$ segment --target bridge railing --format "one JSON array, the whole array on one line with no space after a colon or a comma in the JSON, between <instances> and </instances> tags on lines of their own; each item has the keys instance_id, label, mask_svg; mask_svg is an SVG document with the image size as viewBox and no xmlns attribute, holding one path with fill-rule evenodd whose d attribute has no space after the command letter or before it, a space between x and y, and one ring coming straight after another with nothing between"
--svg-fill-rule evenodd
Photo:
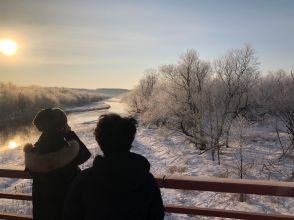
<instances>
[{"instance_id":1,"label":"bridge railing","mask_svg":"<svg viewBox=\"0 0 294 220\"><path fill-rule=\"evenodd\" d=\"M188 190L206 191L228 193L236 193L249 194L273 196L286 197L290 197L294 198L294 182L265 181L263 180L247 180L220 178L203 177L179 176L172 175L168 176L162 175L164 176L156 176L156 180L161 188ZM240 219L261 220L284 220L289 219L294 220L294 215L288 215L274 214L250 212L239 211L209 208L204 208L191 206L173 205L166 204L165 209L167 213L173 213L195 215ZM0 168L0 178L7 178L30 179L31 177L28 173L18 168ZM32 200L32 196L29 194L14 193L0 192L0 198L4 199L23 200ZM28 220L33 218L30 216L21 215L10 213L0 213L0 219L21 220Z\"/></svg>"}]
</instances>

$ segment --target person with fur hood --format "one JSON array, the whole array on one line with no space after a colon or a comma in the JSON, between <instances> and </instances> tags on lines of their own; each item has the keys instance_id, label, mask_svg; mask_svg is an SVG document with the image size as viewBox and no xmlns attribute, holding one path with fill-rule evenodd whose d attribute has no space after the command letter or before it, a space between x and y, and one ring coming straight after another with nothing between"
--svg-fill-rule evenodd
<instances>
[{"instance_id":1,"label":"person with fur hood","mask_svg":"<svg viewBox=\"0 0 294 220\"><path fill-rule=\"evenodd\" d=\"M94 133L96 139L104 155L96 156L92 167L81 172L74 181L69 191L64 208L64 220L147 220L164 220L164 208L161 195L160 190L154 177L150 172L150 164L146 158L141 155L131 152L132 143L135 137L137 121L133 118L123 117L113 113L111 114L101 115Z\"/></svg>"},{"instance_id":2,"label":"person with fur hood","mask_svg":"<svg viewBox=\"0 0 294 220\"><path fill-rule=\"evenodd\" d=\"M71 183L80 171L79 165L83 163L89 159L91 155L87 148L70 127L68 126L66 114L60 108L50 108L39 111L32 122L41 133L41 134L38 140L34 145L30 144L26 144L24 147L25 159L25 168L31 175L33 179L32 193L33 199L33 220L58 220L62 219L62 216L64 201Z\"/></svg>"}]
</instances>

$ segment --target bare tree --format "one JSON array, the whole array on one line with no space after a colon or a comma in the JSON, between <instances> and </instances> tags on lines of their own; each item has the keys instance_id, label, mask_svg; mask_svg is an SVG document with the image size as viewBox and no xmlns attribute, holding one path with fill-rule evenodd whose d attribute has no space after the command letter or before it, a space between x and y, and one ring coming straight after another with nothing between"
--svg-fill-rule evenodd
<instances>
[{"instance_id":1,"label":"bare tree","mask_svg":"<svg viewBox=\"0 0 294 220\"><path fill-rule=\"evenodd\" d=\"M271 111L276 118L275 126L277 135L282 151L282 157L292 153L294 150L294 84L293 71L289 74L282 70L280 70L274 74L271 78L271 83L270 81L271 89L274 92L271 97ZM281 134L286 134L286 139L285 141L281 138Z\"/></svg>"},{"instance_id":2,"label":"bare tree","mask_svg":"<svg viewBox=\"0 0 294 220\"><path fill-rule=\"evenodd\" d=\"M243 117L239 116L233 121L235 122L231 125L233 126L233 130L232 135L234 140L236 150L234 155L235 161L234 165L233 165L237 172L237 174L242 180L247 174L248 176L248 170L253 167L254 163L254 157L253 159L250 155L250 162L246 152L248 149L248 147L245 147L246 135L247 129L248 131L250 127L250 123ZM245 199L244 194L240 194L239 200L244 203Z\"/></svg>"},{"instance_id":3,"label":"bare tree","mask_svg":"<svg viewBox=\"0 0 294 220\"><path fill-rule=\"evenodd\" d=\"M176 117L176 122L177 126L185 135L189 137L192 142L197 146L199 145L202 150L206 148L206 142L204 128L203 113L205 109L203 100L206 83L209 78L210 70L210 64L199 59L196 51L192 50L188 50L184 55L182 55L177 65L166 65L161 67L161 72L164 79L170 86L167 91L174 103L174 114Z\"/></svg>"},{"instance_id":4,"label":"bare tree","mask_svg":"<svg viewBox=\"0 0 294 220\"><path fill-rule=\"evenodd\" d=\"M124 98L125 100L128 104L133 112L138 113L143 113L148 109L149 101L150 97L151 97L156 84L158 80L158 75L156 70L152 69L149 69L145 71L145 73L144 77L140 80L138 85Z\"/></svg>"},{"instance_id":5,"label":"bare tree","mask_svg":"<svg viewBox=\"0 0 294 220\"><path fill-rule=\"evenodd\" d=\"M207 104L211 109L207 113L212 114L207 116L211 120L210 130L213 146L212 145L213 152L217 151L218 162L220 163L220 149L223 145L228 147L229 140L228 140L231 127L233 120L247 110L250 92L250 88L255 84L259 74L258 67L259 63L257 61L254 50L247 44L244 48L231 50L227 52L224 56L216 60L214 64L214 70L215 74L213 83L210 87L210 96Z\"/></svg>"}]
</instances>

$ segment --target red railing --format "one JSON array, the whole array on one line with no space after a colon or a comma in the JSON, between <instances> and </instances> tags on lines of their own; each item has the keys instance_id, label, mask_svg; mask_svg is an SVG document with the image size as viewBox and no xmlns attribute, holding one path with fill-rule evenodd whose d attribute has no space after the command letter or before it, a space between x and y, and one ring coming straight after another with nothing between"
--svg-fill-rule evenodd
<instances>
[{"instance_id":1,"label":"red railing","mask_svg":"<svg viewBox=\"0 0 294 220\"><path fill-rule=\"evenodd\" d=\"M288 197L294 197L294 182L262 181L264 180L240 180L236 179L214 178L195 177L187 176L176 176L172 175L170 176L156 176L157 182L161 188L188 190L206 191L230 193L237 193ZM165 205L166 212L170 213L174 213L207 216L229 218L257 220L284 220L289 219L294 220L294 216L275 214L270 214L247 212L239 211L208 208L203 208L191 206L171 205ZM10 178L31 179L30 175L25 171L15 168L0 168L0 177L5 178ZM20 194L0 192L0 198L4 199L25 200L32 201L32 196L28 194ZM33 219L29 216L20 215L14 214L0 213L0 219L23 220Z\"/></svg>"}]
</instances>

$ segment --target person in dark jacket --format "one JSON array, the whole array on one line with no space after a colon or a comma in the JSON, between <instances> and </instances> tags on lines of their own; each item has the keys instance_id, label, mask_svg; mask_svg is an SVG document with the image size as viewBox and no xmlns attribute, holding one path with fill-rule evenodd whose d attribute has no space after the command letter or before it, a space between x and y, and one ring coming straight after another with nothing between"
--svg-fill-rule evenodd
<instances>
[{"instance_id":1,"label":"person in dark jacket","mask_svg":"<svg viewBox=\"0 0 294 220\"><path fill-rule=\"evenodd\" d=\"M67 118L64 112L59 108L41 110L36 116L33 123L41 133L41 134L38 140L34 145L30 144L25 145L24 149L25 155L25 165L27 172L28 170L33 178L32 194L33 198L33 220L58 220L62 219L62 214L64 202L66 196L71 183L80 171L78 165L83 163L88 160L91 154L86 147L74 132L70 128L67 123Z\"/></svg>"},{"instance_id":2,"label":"person in dark jacket","mask_svg":"<svg viewBox=\"0 0 294 220\"><path fill-rule=\"evenodd\" d=\"M64 220L162 220L164 217L164 208L161 196L160 190L153 175L149 172L150 168L150 164L146 158L138 154L130 152L135 135L137 121L133 118L125 118L115 114L108 114L100 116L95 132L95 136L104 156L96 156L92 167L81 172L74 181L70 189L65 203L64 214Z\"/></svg>"}]
</instances>

